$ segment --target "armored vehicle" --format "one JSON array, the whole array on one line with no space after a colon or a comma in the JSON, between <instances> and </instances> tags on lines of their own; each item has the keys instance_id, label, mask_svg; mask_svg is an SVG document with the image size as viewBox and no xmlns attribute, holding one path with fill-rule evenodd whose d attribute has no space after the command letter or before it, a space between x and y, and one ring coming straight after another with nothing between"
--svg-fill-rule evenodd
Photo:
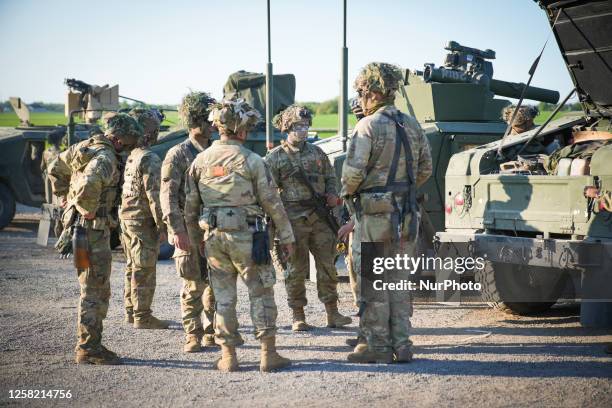
<instances>
[{"instance_id":1,"label":"armored vehicle","mask_svg":"<svg viewBox=\"0 0 612 408\"><path fill-rule=\"evenodd\" d=\"M444 188L440 190L446 210L445 231L435 235L439 246L459 256L486 256L485 267L476 272L476 278L482 285L482 297L496 308L514 313L527 314L547 310L561 297L583 299L581 320L585 324L585 300L599 301L612 299L612 215L603 208L596 208L593 200L584 196L585 186L594 186L601 192L612 191L612 131L610 119L612 112L612 38L610 34L612 7L611 1L564 1L541 0L539 4L546 14L574 85L574 90L583 108L583 114L576 117L565 117L524 133L456 153L448 163ZM612 319L609 307L606 315L609 323Z\"/></svg>"},{"instance_id":2,"label":"armored vehicle","mask_svg":"<svg viewBox=\"0 0 612 408\"><path fill-rule=\"evenodd\" d=\"M395 104L399 109L415 117L419 122L430 143L433 161L433 175L419 190L417 198L421 206L422 220L419 244L421 253L433 255L432 241L436 231L444 230L445 206L445 173L451 156L456 153L500 139L506 130L506 124L501 118L501 110L510 104L509 100L497 98L496 95L514 98L519 98L526 85L493 79L493 66L491 60L495 58L495 52L489 49L483 50L464 46L451 40L445 48L449 52L442 67L438 68L433 64L425 64L424 70L405 70L404 83L396 95ZM327 153L335 167L339 181L345 154L343 147L347 144L339 135L316 143ZM529 87L526 91L528 99L556 103L559 98L558 92L541 88ZM431 275L432 270L424 272Z\"/></svg>"}]
</instances>

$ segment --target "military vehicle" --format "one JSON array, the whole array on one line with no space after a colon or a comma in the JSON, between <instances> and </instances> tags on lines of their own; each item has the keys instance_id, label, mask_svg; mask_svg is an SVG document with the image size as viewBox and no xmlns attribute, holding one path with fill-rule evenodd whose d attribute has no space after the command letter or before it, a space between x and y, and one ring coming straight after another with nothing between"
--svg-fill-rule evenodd
<instances>
[{"instance_id":1,"label":"military vehicle","mask_svg":"<svg viewBox=\"0 0 612 408\"><path fill-rule=\"evenodd\" d=\"M482 297L494 307L511 313L530 314L548 309L561 297L583 299L581 321L588 325L598 318L584 313L594 305L605 313L608 327L612 322L612 312L608 303L585 303L584 300L611 300L612 274L612 213L594 208L592 199L586 198L583 192L586 186L595 186L601 190L612 191L612 138L610 117L612 113L612 68L610 24L612 13L612 1L564 1L540 0L539 4L546 14L574 85L573 89L563 102L575 91L583 108L583 116L564 117L527 132L459 152L451 157L446 170L446 183L440 191L446 211L445 230L436 235L437 245L456 256L487 256L485 267L476 272L476 280L482 284Z\"/></svg>"},{"instance_id":2,"label":"military vehicle","mask_svg":"<svg viewBox=\"0 0 612 408\"><path fill-rule=\"evenodd\" d=\"M404 83L396 95L395 104L397 108L415 117L419 122L430 143L433 162L433 175L419 190L417 197L422 209L422 221L419 245L421 254L433 255L434 249L432 243L435 232L444 230L445 206L445 173L451 156L456 153L500 139L508 126L501 118L502 109L511 104L508 100L496 98L496 95L518 99L526 85L493 79L493 66L490 60L495 59L495 52L489 49L481 50L464 46L451 40L445 48L448 52L443 67L437 68L432 64L425 64L424 70L405 70ZM328 154L335 167L339 183L342 166L345 158L345 142L339 135L316 143ZM526 90L528 99L556 103L559 98L558 92L540 88L530 87ZM435 271L420 271L430 275Z\"/></svg>"}]
</instances>

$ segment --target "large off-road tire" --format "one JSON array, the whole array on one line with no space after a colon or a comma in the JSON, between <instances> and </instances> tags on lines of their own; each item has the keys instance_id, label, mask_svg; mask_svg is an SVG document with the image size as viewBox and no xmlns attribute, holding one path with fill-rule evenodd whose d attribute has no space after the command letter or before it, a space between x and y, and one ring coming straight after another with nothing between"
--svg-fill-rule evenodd
<instances>
[{"instance_id":1,"label":"large off-road tire","mask_svg":"<svg viewBox=\"0 0 612 408\"><path fill-rule=\"evenodd\" d=\"M557 269L492 262L487 262L482 270L477 270L474 279L482 285L481 293L482 299L495 309L511 314L530 315L541 313L548 310L554 305L561 294L567 281L567 276L561 271Z\"/></svg>"},{"instance_id":2,"label":"large off-road tire","mask_svg":"<svg viewBox=\"0 0 612 408\"><path fill-rule=\"evenodd\" d=\"M16 209L16 205L15 200L11 191L6 185L0 183L0 231L4 228L13 220L15 213Z\"/></svg>"}]
</instances>

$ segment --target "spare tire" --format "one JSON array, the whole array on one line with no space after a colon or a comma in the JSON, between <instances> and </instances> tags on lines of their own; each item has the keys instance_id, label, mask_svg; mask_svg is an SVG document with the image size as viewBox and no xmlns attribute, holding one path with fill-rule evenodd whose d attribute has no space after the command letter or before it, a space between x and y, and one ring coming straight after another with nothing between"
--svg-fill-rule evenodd
<instances>
[{"instance_id":1,"label":"spare tire","mask_svg":"<svg viewBox=\"0 0 612 408\"><path fill-rule=\"evenodd\" d=\"M558 269L486 261L484 269L475 271L475 280L482 285L481 292L482 299L495 309L511 314L530 315L541 313L548 310L554 305L561 294L566 284L568 276L562 271Z\"/></svg>"},{"instance_id":2,"label":"spare tire","mask_svg":"<svg viewBox=\"0 0 612 408\"><path fill-rule=\"evenodd\" d=\"M14 197L10 189L4 184L0 182L0 230L1 230L11 223L14 217L16 209L16 205Z\"/></svg>"}]
</instances>

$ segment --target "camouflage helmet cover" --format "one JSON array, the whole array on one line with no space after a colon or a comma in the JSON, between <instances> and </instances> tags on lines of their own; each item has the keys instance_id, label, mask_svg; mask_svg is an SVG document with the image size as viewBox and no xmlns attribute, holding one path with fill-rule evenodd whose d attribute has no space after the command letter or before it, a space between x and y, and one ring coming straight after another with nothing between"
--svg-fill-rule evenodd
<instances>
[{"instance_id":1,"label":"camouflage helmet cover","mask_svg":"<svg viewBox=\"0 0 612 408\"><path fill-rule=\"evenodd\" d=\"M392 64L380 62L372 62L363 67L354 82L354 88L357 90L364 90L378 92L385 96L391 96L399 89L400 83L403 79L403 74L401 69L397 66Z\"/></svg>"},{"instance_id":2,"label":"camouflage helmet cover","mask_svg":"<svg viewBox=\"0 0 612 408\"><path fill-rule=\"evenodd\" d=\"M128 114L132 117L137 120L142 127L145 134L149 134L159 130L160 123L160 119L157 113L151 109L139 108L133 108Z\"/></svg>"},{"instance_id":3,"label":"camouflage helmet cover","mask_svg":"<svg viewBox=\"0 0 612 408\"><path fill-rule=\"evenodd\" d=\"M521 106L518 110L515 117L514 122L515 125L518 125L526 123L529 121L534 119L539 113L538 107L532 106ZM516 105L511 105L506 107L502 111L502 118L505 122L509 122L511 120L513 113L516 108Z\"/></svg>"},{"instance_id":4,"label":"camouflage helmet cover","mask_svg":"<svg viewBox=\"0 0 612 408\"><path fill-rule=\"evenodd\" d=\"M132 146L137 144L144 134L143 128L136 119L125 113L111 112L104 115L103 120L106 136L112 135L118 137L123 144L127 146Z\"/></svg>"},{"instance_id":5,"label":"camouflage helmet cover","mask_svg":"<svg viewBox=\"0 0 612 408\"><path fill-rule=\"evenodd\" d=\"M179 113L182 123L189 128L199 127L203 122L207 121L211 108L217 101L205 92L191 92L184 96L179 108Z\"/></svg>"},{"instance_id":6,"label":"camouflage helmet cover","mask_svg":"<svg viewBox=\"0 0 612 408\"><path fill-rule=\"evenodd\" d=\"M291 126L296 123L307 122L308 126L312 126L312 114L310 110L306 107L294 104L288 107L282 111L273 118L273 125L282 132L286 132L290 130Z\"/></svg>"},{"instance_id":7,"label":"camouflage helmet cover","mask_svg":"<svg viewBox=\"0 0 612 408\"><path fill-rule=\"evenodd\" d=\"M221 131L222 130L230 134L235 134L243 130L251 130L260 121L261 115L257 110L253 108L241 98L233 98L228 100L224 100L213 107L209 115L208 120Z\"/></svg>"}]
</instances>

